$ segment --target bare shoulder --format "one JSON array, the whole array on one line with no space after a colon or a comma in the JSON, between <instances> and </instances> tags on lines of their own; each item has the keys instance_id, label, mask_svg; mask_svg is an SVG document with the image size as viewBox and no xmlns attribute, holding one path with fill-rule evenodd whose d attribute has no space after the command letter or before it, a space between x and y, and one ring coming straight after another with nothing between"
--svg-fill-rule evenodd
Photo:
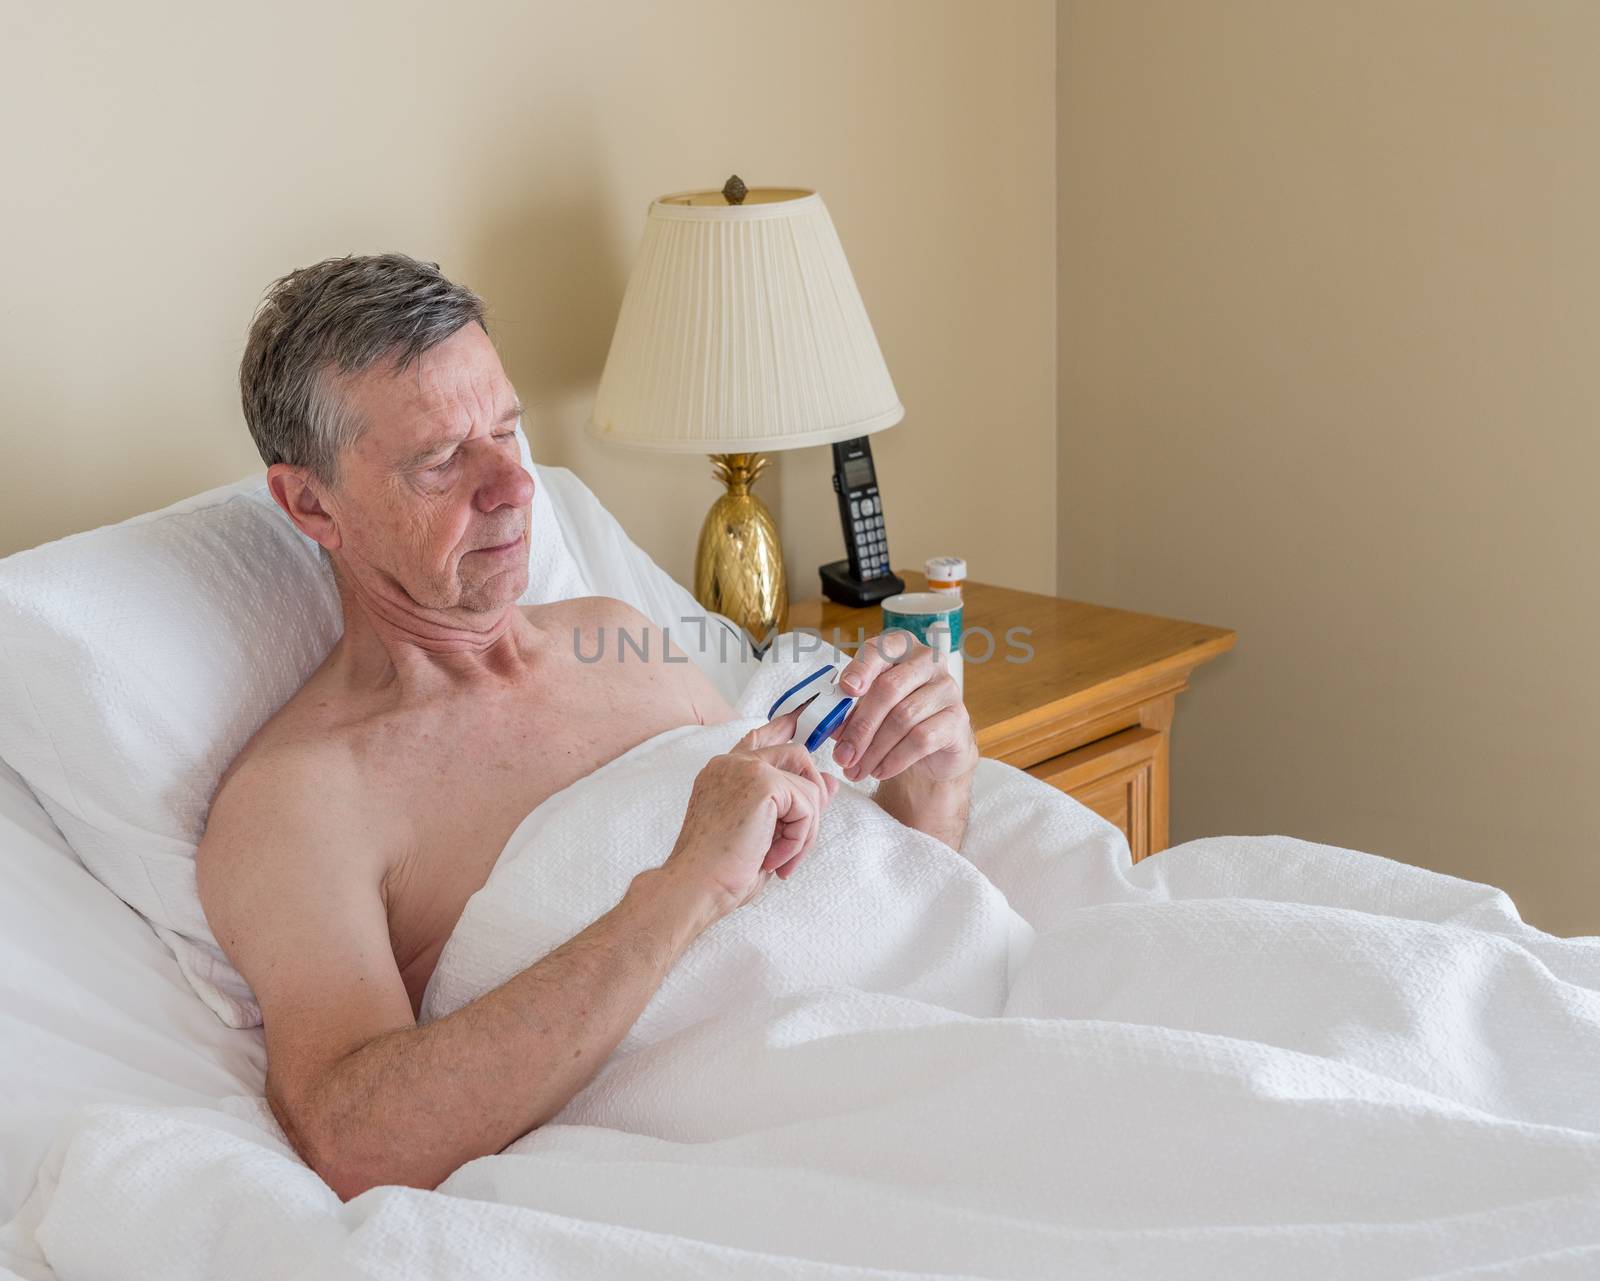
<instances>
[{"instance_id":1,"label":"bare shoulder","mask_svg":"<svg viewBox=\"0 0 1600 1281\"><path fill-rule=\"evenodd\" d=\"M719 723L734 716L733 710L713 684L673 638L673 632L621 599L605 596L590 596L528 607L530 621L561 628L561 638L579 660L591 665L609 664L623 676L633 676L662 689L683 702L685 713L701 723Z\"/></svg>"},{"instance_id":2,"label":"bare shoulder","mask_svg":"<svg viewBox=\"0 0 1600 1281\"><path fill-rule=\"evenodd\" d=\"M555 631L585 657L593 657L604 645L604 653L613 659L623 647L630 658L660 661L668 656L662 628L635 607L615 597L593 595L522 607L529 620Z\"/></svg>"},{"instance_id":3,"label":"bare shoulder","mask_svg":"<svg viewBox=\"0 0 1600 1281\"><path fill-rule=\"evenodd\" d=\"M363 804L351 752L337 736L319 743L280 730L259 741L237 764L215 794L196 856L197 889L206 919L217 942L256 995L268 1036L269 1094L378 1031L412 1023L410 1002L391 951L382 885L386 866L383 823Z\"/></svg>"},{"instance_id":4,"label":"bare shoulder","mask_svg":"<svg viewBox=\"0 0 1600 1281\"><path fill-rule=\"evenodd\" d=\"M640 611L621 599L603 595L589 595L521 606L523 612L531 621L548 626L557 622L567 622L575 625L590 626L639 620L650 621Z\"/></svg>"},{"instance_id":5,"label":"bare shoulder","mask_svg":"<svg viewBox=\"0 0 1600 1281\"><path fill-rule=\"evenodd\" d=\"M335 829L348 827L358 834L362 824L350 808L360 791L348 785L355 777L349 752L336 736L318 742L287 721L256 736L229 766L214 795L196 855L200 894L208 916L228 882L239 888L246 879L256 891L276 873L292 873L294 862L303 852L339 834Z\"/></svg>"},{"instance_id":6,"label":"bare shoulder","mask_svg":"<svg viewBox=\"0 0 1600 1281\"><path fill-rule=\"evenodd\" d=\"M244 933L266 918L262 905L325 892L329 895L380 893L385 866L380 826L364 804L365 790L359 786L360 771L348 737L323 713L330 705L315 677L257 731L228 766L213 796L196 854L196 878L202 908L220 945L237 964Z\"/></svg>"}]
</instances>

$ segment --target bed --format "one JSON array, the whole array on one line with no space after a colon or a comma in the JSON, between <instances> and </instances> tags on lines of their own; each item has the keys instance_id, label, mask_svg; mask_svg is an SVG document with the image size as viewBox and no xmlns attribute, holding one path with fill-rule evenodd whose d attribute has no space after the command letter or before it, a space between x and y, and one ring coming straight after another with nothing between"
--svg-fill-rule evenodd
<instances>
[{"instance_id":1,"label":"bed","mask_svg":"<svg viewBox=\"0 0 1600 1281\"><path fill-rule=\"evenodd\" d=\"M195 985L203 953L173 946L183 922L137 911L88 869L107 850L63 834L76 822L26 743L0 771L0 1278L653 1276L657 1277L1589 1277L1600 1266L1600 938L1557 939L1523 923L1503 891L1372 855L1281 837L1218 837L1177 846L1133 865L1121 833L1064 794L996 761L982 761L963 850L905 849L874 834L870 797L842 813L881 881L820 860L791 900L766 895L742 928L707 946L629 1044L554 1122L459 1170L436 1191L382 1187L343 1204L289 1149L260 1096L265 1070L260 1027L228 1025L229 998ZM661 621L688 599L581 487L545 468L540 476L571 499L554 514L574 553L566 576L546 574L545 590L616 593ZM682 736L573 786L572 815L624 811L640 777L693 767ZM696 657L744 713L787 676L780 646L762 657L718 646L716 619ZM541 806L526 846L562 851L577 820ZM0 623L0 659L17 666L31 624L15 607ZM810 952L809 968L771 966L763 928ZM797 909L841 900L858 912L830 933ZM470 977L502 960L467 943L452 973ZM579 884L565 910L580 920L606 887ZM881 966L892 936L897 973Z\"/></svg>"}]
</instances>

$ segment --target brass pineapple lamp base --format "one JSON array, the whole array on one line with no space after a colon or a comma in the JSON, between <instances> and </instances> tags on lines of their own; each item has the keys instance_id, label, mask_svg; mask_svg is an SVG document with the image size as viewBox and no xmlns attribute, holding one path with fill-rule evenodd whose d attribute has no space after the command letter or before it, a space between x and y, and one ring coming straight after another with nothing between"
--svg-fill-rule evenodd
<instances>
[{"instance_id":1,"label":"brass pineapple lamp base","mask_svg":"<svg viewBox=\"0 0 1600 1281\"><path fill-rule=\"evenodd\" d=\"M787 626L789 602L778 531L767 506L749 488L768 464L767 458L759 453L711 454L714 474L726 484L728 492L717 499L708 513L700 534L696 559L694 594L700 605L725 616L744 630L756 647L763 647Z\"/></svg>"}]
</instances>

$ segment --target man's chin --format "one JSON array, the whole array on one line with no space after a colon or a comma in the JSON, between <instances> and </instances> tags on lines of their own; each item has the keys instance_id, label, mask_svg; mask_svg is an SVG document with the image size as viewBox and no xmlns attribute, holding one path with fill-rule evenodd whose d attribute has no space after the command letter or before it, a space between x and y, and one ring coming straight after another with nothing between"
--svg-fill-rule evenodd
<instances>
[{"instance_id":1,"label":"man's chin","mask_svg":"<svg viewBox=\"0 0 1600 1281\"><path fill-rule=\"evenodd\" d=\"M478 613L495 612L514 605L527 589L530 579L528 567L525 562L490 576L473 586L464 585L460 598L459 608Z\"/></svg>"}]
</instances>

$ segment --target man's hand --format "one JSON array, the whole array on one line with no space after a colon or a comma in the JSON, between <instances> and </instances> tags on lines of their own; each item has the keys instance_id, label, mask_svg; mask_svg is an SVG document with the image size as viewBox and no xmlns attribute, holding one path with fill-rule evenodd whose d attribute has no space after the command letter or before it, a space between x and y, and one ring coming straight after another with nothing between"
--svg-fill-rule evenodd
<instances>
[{"instance_id":1,"label":"man's hand","mask_svg":"<svg viewBox=\"0 0 1600 1281\"><path fill-rule=\"evenodd\" d=\"M787 880L814 843L823 812L837 791L838 778L820 771L803 745L789 743L801 713L796 709L749 731L730 751L711 758L697 775L677 842L662 868L690 884L709 888L725 914L749 903L774 874Z\"/></svg>"},{"instance_id":2,"label":"man's hand","mask_svg":"<svg viewBox=\"0 0 1600 1281\"><path fill-rule=\"evenodd\" d=\"M958 848L964 836L973 776L979 755L969 716L953 677L934 652L908 632L896 629L867 640L839 675L840 687L858 698L841 730L835 732L834 760L852 781L871 776L881 780L874 799L893 816Z\"/></svg>"}]
</instances>

